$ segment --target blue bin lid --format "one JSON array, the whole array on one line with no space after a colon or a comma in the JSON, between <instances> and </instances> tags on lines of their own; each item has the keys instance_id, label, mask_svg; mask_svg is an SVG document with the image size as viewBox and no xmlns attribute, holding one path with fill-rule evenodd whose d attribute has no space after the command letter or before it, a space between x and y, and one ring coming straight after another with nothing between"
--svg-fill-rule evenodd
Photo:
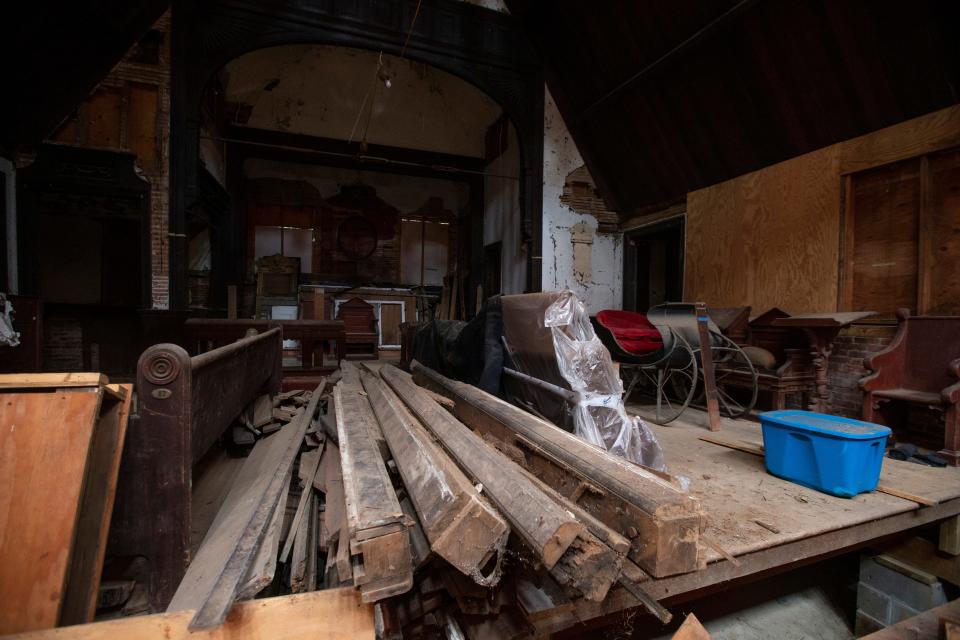
<instances>
[{"instance_id":1,"label":"blue bin lid","mask_svg":"<svg viewBox=\"0 0 960 640\"><path fill-rule=\"evenodd\" d=\"M815 412L799 410L778 410L759 414L762 421L766 421L791 427L810 432L836 436L851 439L869 439L888 436L892 433L888 427L858 420Z\"/></svg>"}]
</instances>

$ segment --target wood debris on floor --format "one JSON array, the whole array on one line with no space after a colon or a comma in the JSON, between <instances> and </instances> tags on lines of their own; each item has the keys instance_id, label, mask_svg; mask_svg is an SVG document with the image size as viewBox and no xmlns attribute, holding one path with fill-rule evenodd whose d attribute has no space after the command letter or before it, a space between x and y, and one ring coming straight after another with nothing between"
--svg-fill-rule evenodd
<instances>
[{"instance_id":1,"label":"wood debris on floor","mask_svg":"<svg viewBox=\"0 0 960 640\"><path fill-rule=\"evenodd\" d=\"M234 602L248 598L353 586L363 602L374 604L383 638L430 638L453 634L468 638L514 638L577 625L573 602L580 599L601 603L613 589L624 592L663 621L671 614L645 593L643 584L652 574L695 570L699 566L697 537L703 516L697 503L665 477L641 469L542 423L527 413L500 412L492 397L415 365L416 377L390 365L343 362L336 386L257 398L238 420L238 429L255 440L247 456L171 603L168 611L195 610L190 629L210 629L224 622ZM264 427L281 425L271 433Z\"/></svg>"}]
</instances>

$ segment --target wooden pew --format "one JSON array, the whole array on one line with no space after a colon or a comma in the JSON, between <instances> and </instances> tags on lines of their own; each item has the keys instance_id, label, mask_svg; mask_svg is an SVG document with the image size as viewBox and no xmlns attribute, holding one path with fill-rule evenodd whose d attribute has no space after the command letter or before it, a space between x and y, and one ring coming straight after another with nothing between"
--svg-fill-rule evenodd
<instances>
[{"instance_id":1,"label":"wooden pew","mask_svg":"<svg viewBox=\"0 0 960 640\"><path fill-rule=\"evenodd\" d=\"M280 388L282 335L278 327L268 331L192 357L181 347L171 344L158 344L147 349L138 361L136 386L139 400L139 418L130 424L122 461L108 555L113 558L142 556L146 558L150 577L149 592L151 608L163 611L176 589L190 560L191 520L191 480L194 466L229 427L245 407L260 394L277 392Z\"/></svg>"},{"instance_id":2,"label":"wooden pew","mask_svg":"<svg viewBox=\"0 0 960 640\"><path fill-rule=\"evenodd\" d=\"M863 394L863 419L870 422L879 421L890 426L896 426L897 417L903 417L903 404L911 403L930 407L942 412L944 425L944 447L938 453L954 466L960 465L960 317L940 316L911 316L908 309L899 309L897 313L898 323L897 333L886 349L865 359L864 367L872 372L859 381Z\"/></svg>"},{"instance_id":3,"label":"wooden pew","mask_svg":"<svg viewBox=\"0 0 960 640\"><path fill-rule=\"evenodd\" d=\"M336 369L336 365L324 368L321 354L319 363L313 360L318 349L322 348L324 342L334 342L336 363L344 359L347 340L344 322L337 320L271 320L192 318L184 323L185 341L188 350L193 356L242 338L250 328L262 333L274 327L280 327L283 340L298 340L301 346L301 366L284 365L283 370L286 375L328 375Z\"/></svg>"}]
</instances>

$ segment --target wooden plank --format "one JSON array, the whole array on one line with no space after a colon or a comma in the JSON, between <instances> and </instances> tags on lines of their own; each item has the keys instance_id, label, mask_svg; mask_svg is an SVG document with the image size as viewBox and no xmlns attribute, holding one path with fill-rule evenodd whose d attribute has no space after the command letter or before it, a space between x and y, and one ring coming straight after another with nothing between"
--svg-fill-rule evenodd
<instances>
[{"instance_id":1,"label":"wooden plank","mask_svg":"<svg viewBox=\"0 0 960 640\"><path fill-rule=\"evenodd\" d=\"M413 582L407 519L400 506L375 439L371 435L371 422L376 423L376 419L360 385L348 383L345 377L334 389L337 428L345 502L354 584L360 588L365 602L371 602L408 591Z\"/></svg>"},{"instance_id":2,"label":"wooden plank","mask_svg":"<svg viewBox=\"0 0 960 640\"><path fill-rule=\"evenodd\" d=\"M578 542L583 548L581 563L593 563L592 567L573 572L561 562L550 570L551 575L562 583L569 585L580 591L585 598L600 601L605 597L607 592L620 577L623 564L632 562L625 558L631 547L630 541L606 525L575 503L557 492L523 467L518 465L517 470L532 483L552 499L561 508L571 513L586 527L587 531ZM484 438L484 442L490 446L498 447L495 438Z\"/></svg>"},{"instance_id":3,"label":"wooden plank","mask_svg":"<svg viewBox=\"0 0 960 640\"><path fill-rule=\"evenodd\" d=\"M66 627L10 636L10 640L114 640L120 638L134 638L138 640L297 640L303 638L322 638L326 640L371 640L375 639L373 606L362 603L354 589L346 588L262 599L237 604L221 626L215 629L195 631L189 630L188 625L195 612L191 610L144 616L137 616L85 625Z\"/></svg>"},{"instance_id":4,"label":"wooden plank","mask_svg":"<svg viewBox=\"0 0 960 640\"><path fill-rule=\"evenodd\" d=\"M237 313L238 309L238 299L237 297L238 289L237 285L227 285L227 318L231 320L237 319L238 315Z\"/></svg>"},{"instance_id":5,"label":"wooden plank","mask_svg":"<svg viewBox=\"0 0 960 640\"><path fill-rule=\"evenodd\" d=\"M706 399L710 431L720 431L720 421L719 404L716 385L714 367L711 347L711 340L708 327L709 316L704 302L695 303L697 327L700 347L700 365L702 369L704 390Z\"/></svg>"},{"instance_id":6,"label":"wooden plank","mask_svg":"<svg viewBox=\"0 0 960 640\"><path fill-rule=\"evenodd\" d=\"M282 551L279 560L285 563L291 551L295 535L300 531L303 519L308 510L308 502L313 496L313 481L318 469L321 456L318 451L316 456L311 452L306 452L300 456L300 468L301 478L308 478L303 483L303 488L297 508L286 540Z\"/></svg>"},{"instance_id":7,"label":"wooden plank","mask_svg":"<svg viewBox=\"0 0 960 640\"><path fill-rule=\"evenodd\" d=\"M394 367L386 366L380 369L381 376L473 481L482 483L484 492L510 522L513 529L548 569L553 567L573 541L586 528L571 515L563 513L551 499L540 491L518 472L509 459L502 454L484 445L481 439L437 404L406 375Z\"/></svg>"},{"instance_id":8,"label":"wooden plank","mask_svg":"<svg viewBox=\"0 0 960 640\"><path fill-rule=\"evenodd\" d=\"M941 523L939 533L939 549L944 552L956 556L960 555L960 516L956 516Z\"/></svg>"},{"instance_id":9,"label":"wooden plank","mask_svg":"<svg viewBox=\"0 0 960 640\"><path fill-rule=\"evenodd\" d=\"M890 485L884 482L880 482L876 487L876 491L907 500L926 506L933 506L939 503L937 500L914 494ZM700 440L763 457L764 453L763 445L761 444L746 442L735 442L721 438L710 436L701 436Z\"/></svg>"},{"instance_id":10,"label":"wooden plank","mask_svg":"<svg viewBox=\"0 0 960 640\"><path fill-rule=\"evenodd\" d=\"M939 640L941 637L945 637L949 640L948 636L940 636L944 620L960 620L960 599L958 599L937 607L865 636L861 636L861 640Z\"/></svg>"},{"instance_id":11,"label":"wooden plank","mask_svg":"<svg viewBox=\"0 0 960 640\"><path fill-rule=\"evenodd\" d=\"M0 561L5 575L17 577L0 581L0 634L54 627L59 622L63 601L88 458L101 402L101 394L69 391L53 391L38 393L3 393L0 397L0 499L5 516L0 525Z\"/></svg>"},{"instance_id":12,"label":"wooden plank","mask_svg":"<svg viewBox=\"0 0 960 640\"><path fill-rule=\"evenodd\" d=\"M167 610L176 611L196 608L197 612L190 624L192 629L207 629L221 624L232 606L242 581L253 561L257 549L262 542L281 497L287 488L284 484L310 421L317 408L320 396L319 391L291 425L276 434L258 442L254 448L265 446L268 450L262 462L264 472L246 486L238 486L238 508L231 508L222 519L218 518L188 569ZM225 506L233 500L228 496Z\"/></svg>"},{"instance_id":13,"label":"wooden plank","mask_svg":"<svg viewBox=\"0 0 960 640\"><path fill-rule=\"evenodd\" d=\"M116 385L120 393L108 393L104 386L100 412L90 446L73 546L59 624L66 625L93 621L114 502L117 480L133 394L133 384Z\"/></svg>"},{"instance_id":14,"label":"wooden plank","mask_svg":"<svg viewBox=\"0 0 960 640\"><path fill-rule=\"evenodd\" d=\"M272 400L269 394L262 394L255 399L253 406L251 424L252 428L259 428L265 426L273 421L273 407Z\"/></svg>"},{"instance_id":15,"label":"wooden plank","mask_svg":"<svg viewBox=\"0 0 960 640\"><path fill-rule=\"evenodd\" d=\"M610 527L633 541L629 557L646 571L657 577L694 570L700 566L698 540L704 515L696 498L680 490L663 477L592 445L553 425L470 385L447 379L415 362L411 366L417 382L456 400L456 417L479 433L489 433L501 440L512 442L524 450L524 460L528 470L559 493L575 502Z\"/></svg>"},{"instance_id":16,"label":"wooden plank","mask_svg":"<svg viewBox=\"0 0 960 640\"><path fill-rule=\"evenodd\" d=\"M701 571L649 581L644 585L650 595L657 599L685 600L719 587L729 588L736 585L730 581L749 578L760 573L777 573L850 551L883 537L932 522L960 512L960 498L925 509L915 509L845 528L802 537L789 543L763 549L742 557L739 566L726 562L712 563ZM615 589L602 604L575 599L578 619L584 621L635 606L633 596Z\"/></svg>"},{"instance_id":17,"label":"wooden plank","mask_svg":"<svg viewBox=\"0 0 960 640\"><path fill-rule=\"evenodd\" d=\"M340 532L341 524L346 522L345 503L339 448L334 445L328 443L321 461L321 466L325 465L324 481L325 487L325 503L324 522L325 532L321 532L321 542L327 543Z\"/></svg>"},{"instance_id":18,"label":"wooden plank","mask_svg":"<svg viewBox=\"0 0 960 640\"><path fill-rule=\"evenodd\" d=\"M491 587L500 580L500 566L510 529L505 520L481 496L466 476L438 447L424 428L409 412L397 396L372 374L364 373L362 382L416 511L419 520L434 552L479 584ZM481 570L489 565L487 575Z\"/></svg>"},{"instance_id":19,"label":"wooden plank","mask_svg":"<svg viewBox=\"0 0 960 640\"><path fill-rule=\"evenodd\" d=\"M287 493L282 492L266 533L261 543L242 583L238 590L237 600L242 600L254 597L271 584L275 576L279 549L283 526ZM289 476L285 484L289 487Z\"/></svg>"},{"instance_id":20,"label":"wooden plank","mask_svg":"<svg viewBox=\"0 0 960 640\"><path fill-rule=\"evenodd\" d=\"M97 387L109 384L109 379L105 375L98 373L72 372L70 373L30 373L0 374L0 389L54 388L85 387Z\"/></svg>"},{"instance_id":21,"label":"wooden plank","mask_svg":"<svg viewBox=\"0 0 960 640\"><path fill-rule=\"evenodd\" d=\"M290 580L289 584L291 592L298 593L308 590L308 574L311 555L309 548L313 541L313 532L314 523L311 522L315 496L311 490L307 489L302 493L307 499L301 503L304 507L303 514L310 514L302 518L296 530L292 527L288 538L292 552L290 563Z\"/></svg>"},{"instance_id":22,"label":"wooden plank","mask_svg":"<svg viewBox=\"0 0 960 640\"><path fill-rule=\"evenodd\" d=\"M956 585L960 585L960 557L941 552L934 543L919 537L912 537L905 540L880 547L887 556L891 556Z\"/></svg>"},{"instance_id":23,"label":"wooden plank","mask_svg":"<svg viewBox=\"0 0 960 640\"><path fill-rule=\"evenodd\" d=\"M368 431L370 437L376 444L384 461L388 460L391 454L387 443L379 423L376 419L370 419L372 415L367 407L365 408L362 423ZM341 372L342 374L341 383L345 388L349 385L351 389L359 393L365 393L362 384L360 377L360 370L358 366L352 362L344 361L341 364Z\"/></svg>"},{"instance_id":24,"label":"wooden plank","mask_svg":"<svg viewBox=\"0 0 960 640\"><path fill-rule=\"evenodd\" d=\"M711 636L693 613L687 615L684 621L674 634L671 640L711 640Z\"/></svg>"}]
</instances>

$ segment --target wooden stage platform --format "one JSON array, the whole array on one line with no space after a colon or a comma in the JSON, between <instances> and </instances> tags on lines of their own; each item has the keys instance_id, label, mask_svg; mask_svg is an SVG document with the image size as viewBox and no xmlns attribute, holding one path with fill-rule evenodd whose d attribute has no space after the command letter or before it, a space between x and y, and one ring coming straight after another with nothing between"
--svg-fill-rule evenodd
<instances>
[{"instance_id":1,"label":"wooden stage platform","mask_svg":"<svg viewBox=\"0 0 960 640\"><path fill-rule=\"evenodd\" d=\"M667 426L651 425L663 449L670 473L689 478L691 491L698 496L710 520L704 536L736 559L732 563L715 550L703 547L708 566L699 571L646 582L649 593L668 606L716 590L734 587L736 582L766 576L862 547L886 538L960 513L960 468L939 469L884 458L881 484L935 504L929 506L876 491L850 499L836 498L767 474L762 456L699 440L704 435L754 446L763 442L758 422L724 419L721 432L708 432L706 414L689 408L682 417ZM616 590L602 604L576 600L576 614L582 622L636 605L634 598L621 590Z\"/></svg>"}]
</instances>

